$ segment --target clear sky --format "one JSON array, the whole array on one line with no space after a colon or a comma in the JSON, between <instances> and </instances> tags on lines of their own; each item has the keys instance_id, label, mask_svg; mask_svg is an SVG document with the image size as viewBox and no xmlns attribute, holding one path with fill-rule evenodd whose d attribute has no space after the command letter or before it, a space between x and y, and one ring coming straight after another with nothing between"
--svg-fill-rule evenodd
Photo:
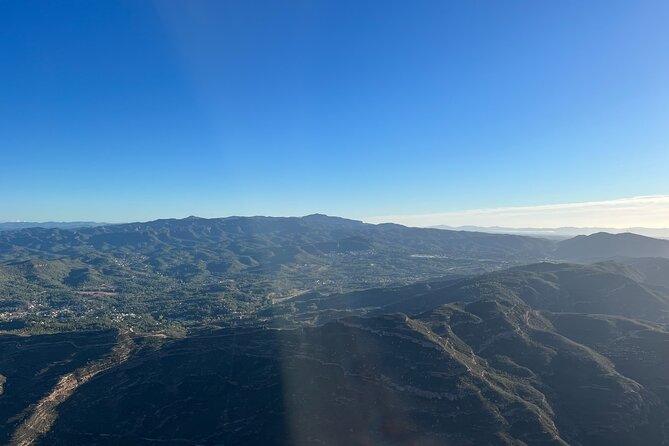
<instances>
[{"instance_id":1,"label":"clear sky","mask_svg":"<svg viewBox=\"0 0 669 446\"><path fill-rule=\"evenodd\" d=\"M0 220L91 220L112 222L167 217L245 215L301 215L318 212L357 218L437 214L462 216L462 211L615 200L632 197L669 194L669 7L667 0L515 1L320 1L62 1L0 0ZM475 219L457 224L481 224Z\"/></svg>"}]
</instances>

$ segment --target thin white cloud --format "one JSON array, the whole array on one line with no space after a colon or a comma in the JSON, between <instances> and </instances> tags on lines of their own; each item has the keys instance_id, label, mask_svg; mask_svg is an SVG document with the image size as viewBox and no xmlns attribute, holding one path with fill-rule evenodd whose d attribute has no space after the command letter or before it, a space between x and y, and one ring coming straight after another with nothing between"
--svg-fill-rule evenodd
<instances>
[{"instance_id":1,"label":"thin white cloud","mask_svg":"<svg viewBox=\"0 0 669 446\"><path fill-rule=\"evenodd\" d=\"M627 228L632 227L665 228L669 225L669 195L653 195L616 199L612 200L515 207L502 207L417 215L396 215L368 217L363 220L372 223L392 222L410 226L422 227L439 225L460 226L470 225L481 226L526 227L547 228L570 226L583 227Z\"/></svg>"}]
</instances>

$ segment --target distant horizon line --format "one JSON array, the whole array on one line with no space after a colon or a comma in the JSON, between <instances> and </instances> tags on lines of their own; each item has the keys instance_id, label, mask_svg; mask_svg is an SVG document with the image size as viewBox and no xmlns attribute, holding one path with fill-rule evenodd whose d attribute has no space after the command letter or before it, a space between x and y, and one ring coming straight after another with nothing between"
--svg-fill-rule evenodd
<instances>
[{"instance_id":1,"label":"distant horizon line","mask_svg":"<svg viewBox=\"0 0 669 446\"><path fill-rule=\"evenodd\" d=\"M321 213L311 213L303 215L265 215L261 214L247 215L233 214L214 217L204 217L196 215L189 215L185 217L164 217L113 222L92 220L57 220L53 219L45 220L1 220L0 224L74 224L78 223L87 224L92 224L100 226L139 223L148 223L161 220L184 220L190 218L195 218L209 220L233 218L302 218L319 215L332 218L340 218L353 221L358 221L369 224L399 224L411 227L438 229L451 229L455 230L476 229L526 231L584 230L630 230L634 229L657 230L669 230L669 226L587 226L570 225L560 226L508 226L500 225L452 224L445 223L426 226L413 226L391 221L368 221L364 218L361 219ZM375 220L380 217L374 217Z\"/></svg>"},{"instance_id":2,"label":"distant horizon line","mask_svg":"<svg viewBox=\"0 0 669 446\"><path fill-rule=\"evenodd\" d=\"M338 217L375 224L386 223L394 223L412 227L432 227L445 226L452 228L472 227L490 230L521 231L580 230L605 229L610 230L642 229L654 231L669 231L669 194L645 195L606 200L523 206L492 207L423 214L410 214ZM104 225L146 222L164 219L176 219L192 217L200 213L194 208L186 217L170 217L150 218L139 216L118 221L107 218L101 221L89 218L80 218L69 221L65 220L50 219L45 221L22 219L5 220L2 224L70 224L74 223ZM245 215L235 214L224 216L211 216L211 212L203 211L203 218L257 217L270 217L262 214ZM276 217L303 217L311 215L327 215L323 212L303 215L279 215Z\"/></svg>"},{"instance_id":3,"label":"distant horizon line","mask_svg":"<svg viewBox=\"0 0 669 446\"><path fill-rule=\"evenodd\" d=\"M606 200L523 206L491 207L438 213L399 215L388 215L369 217L365 220L372 223L388 221L418 227L432 227L440 225L515 228L600 228L623 229L630 228L667 229L665 222L669 222L669 195L657 195L637 196Z\"/></svg>"}]
</instances>

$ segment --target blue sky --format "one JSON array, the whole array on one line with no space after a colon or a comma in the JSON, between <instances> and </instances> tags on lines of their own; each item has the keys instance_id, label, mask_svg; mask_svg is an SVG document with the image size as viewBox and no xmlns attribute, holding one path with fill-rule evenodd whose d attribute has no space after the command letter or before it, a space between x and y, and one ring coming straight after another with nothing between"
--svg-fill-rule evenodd
<instances>
[{"instance_id":1,"label":"blue sky","mask_svg":"<svg viewBox=\"0 0 669 446\"><path fill-rule=\"evenodd\" d=\"M449 213L480 209L600 201L669 193L669 2L663 1L312 1L114 1L0 1L0 220L92 220L113 222L167 217L245 215L301 215L318 212L358 218Z\"/></svg>"}]
</instances>

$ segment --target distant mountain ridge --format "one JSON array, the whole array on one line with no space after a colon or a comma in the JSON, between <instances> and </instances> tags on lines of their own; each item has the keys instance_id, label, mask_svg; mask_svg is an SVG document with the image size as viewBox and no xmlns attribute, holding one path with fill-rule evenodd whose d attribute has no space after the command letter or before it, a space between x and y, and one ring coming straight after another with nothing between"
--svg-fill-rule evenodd
<instances>
[{"instance_id":1,"label":"distant mountain ridge","mask_svg":"<svg viewBox=\"0 0 669 446\"><path fill-rule=\"evenodd\" d=\"M564 227L548 228L528 227L516 228L496 226L484 227L471 225L454 227L446 225L438 225L433 227L438 229L472 231L499 234L511 234L560 239L564 239L574 237L580 235L590 235L595 233L604 232L613 234L628 233L633 233L650 237L664 239L669 239L669 228L652 228L640 227L618 228L590 227Z\"/></svg>"},{"instance_id":2,"label":"distant mountain ridge","mask_svg":"<svg viewBox=\"0 0 669 446\"><path fill-rule=\"evenodd\" d=\"M209 318L239 319L272 301L311 291L329 293L411 283L436 277L459 277L544 259L553 248L552 242L537 238L412 228L391 224L373 225L337 217L312 215L304 217L233 217L210 219L194 217L71 229L37 228L0 232L0 291L5 297L5 310L11 314L26 314L36 292L47 297L36 312L31 306L32 326L40 323L77 324L107 320L110 314L117 319L137 323L134 315L150 313L154 316L191 322ZM53 307L63 321L51 317Z\"/></svg>"},{"instance_id":3,"label":"distant mountain ridge","mask_svg":"<svg viewBox=\"0 0 669 446\"><path fill-rule=\"evenodd\" d=\"M558 243L555 255L561 259L588 261L620 257L642 258L647 257L669 257L669 240L662 240L631 233L611 234L602 232L586 236L578 236Z\"/></svg>"},{"instance_id":4,"label":"distant mountain ridge","mask_svg":"<svg viewBox=\"0 0 669 446\"><path fill-rule=\"evenodd\" d=\"M107 223L103 223L87 221L63 222L47 221L49 222L0 222L0 231L17 230L29 228L43 228L52 229L56 228L65 229L100 226L107 225Z\"/></svg>"},{"instance_id":5,"label":"distant mountain ridge","mask_svg":"<svg viewBox=\"0 0 669 446\"><path fill-rule=\"evenodd\" d=\"M35 228L0 233L0 260L17 260L22 256L41 256L52 258L64 255L81 255L93 253L128 253L152 255L170 254L182 251L184 263L197 251L199 259L205 262L216 261L229 263L228 268L246 269L250 266L284 264L308 257L334 253L370 251L430 256L447 255L453 257L484 259L538 259L551 249L551 242L542 239L509 235L498 235L406 227L394 224L372 225L353 220L316 214L303 217L245 217L165 219L141 223L131 223L70 229L54 228Z\"/></svg>"},{"instance_id":6,"label":"distant mountain ridge","mask_svg":"<svg viewBox=\"0 0 669 446\"><path fill-rule=\"evenodd\" d=\"M194 255L218 270L237 271L250 268L274 268L333 253L367 252L400 254L417 258L452 258L500 261L525 262L550 258L566 260L598 260L617 257L669 257L669 241L629 233L611 234L602 232L563 240L552 240L537 236L410 227L389 223L373 225L345 218L315 214L302 217L243 217L203 218L193 216L182 219L162 219L152 221L109 225L90 222L3 223L5 230L0 230L0 261L18 260L37 256L45 258L102 253L117 255L131 253L153 256L168 256L167 263L180 262L173 255L182 251L182 263L194 260Z\"/></svg>"}]
</instances>

